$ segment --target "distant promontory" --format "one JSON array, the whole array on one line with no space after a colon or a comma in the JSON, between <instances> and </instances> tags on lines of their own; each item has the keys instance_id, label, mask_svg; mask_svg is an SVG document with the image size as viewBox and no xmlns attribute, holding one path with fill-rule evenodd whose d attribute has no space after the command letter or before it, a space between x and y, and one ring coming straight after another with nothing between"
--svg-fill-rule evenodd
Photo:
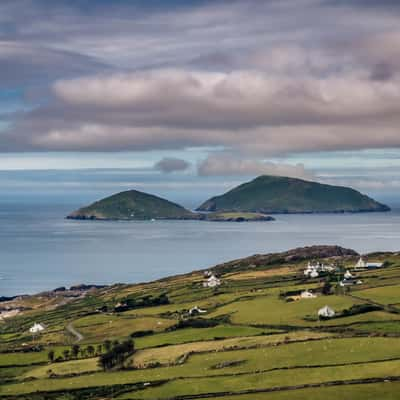
<instances>
[{"instance_id":1,"label":"distant promontory","mask_svg":"<svg viewBox=\"0 0 400 400\"><path fill-rule=\"evenodd\" d=\"M294 178L263 175L251 181L238 186L224 194L211 198L198 207L197 211L220 212L249 212L265 214L300 213L344 213L390 211L389 207L351 188L324 184Z\"/></svg>"}]
</instances>

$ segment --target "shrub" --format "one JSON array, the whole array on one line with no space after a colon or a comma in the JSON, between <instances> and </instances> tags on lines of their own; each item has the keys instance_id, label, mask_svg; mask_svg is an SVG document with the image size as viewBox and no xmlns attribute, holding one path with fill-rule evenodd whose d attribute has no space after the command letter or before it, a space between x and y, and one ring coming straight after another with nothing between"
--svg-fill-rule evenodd
<instances>
[{"instance_id":1,"label":"shrub","mask_svg":"<svg viewBox=\"0 0 400 400\"><path fill-rule=\"evenodd\" d=\"M190 319L181 320L175 325L167 329L169 331L188 328L205 328L214 327L220 324L219 320L212 319L194 318L188 318Z\"/></svg>"},{"instance_id":2,"label":"shrub","mask_svg":"<svg viewBox=\"0 0 400 400\"><path fill-rule=\"evenodd\" d=\"M348 316L366 313L374 311L377 311L382 310L382 307L375 305L366 303L366 304L353 305L348 309L343 310L342 315L344 316Z\"/></svg>"},{"instance_id":3,"label":"shrub","mask_svg":"<svg viewBox=\"0 0 400 400\"><path fill-rule=\"evenodd\" d=\"M127 340L121 343L115 342L114 346L108 351L100 356L99 360L99 364L103 369L105 371L112 369L115 367L122 368L127 358L133 354L135 350L134 346L134 342L131 340Z\"/></svg>"},{"instance_id":4,"label":"shrub","mask_svg":"<svg viewBox=\"0 0 400 400\"><path fill-rule=\"evenodd\" d=\"M140 331L137 331L130 334L130 337L135 338L140 337L149 336L154 334L154 331L152 330L144 330Z\"/></svg>"}]
</instances>

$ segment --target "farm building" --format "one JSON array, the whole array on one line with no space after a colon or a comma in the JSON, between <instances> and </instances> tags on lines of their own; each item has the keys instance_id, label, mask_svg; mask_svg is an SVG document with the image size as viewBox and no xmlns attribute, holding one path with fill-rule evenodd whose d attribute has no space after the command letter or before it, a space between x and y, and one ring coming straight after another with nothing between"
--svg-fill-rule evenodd
<instances>
[{"instance_id":1,"label":"farm building","mask_svg":"<svg viewBox=\"0 0 400 400\"><path fill-rule=\"evenodd\" d=\"M349 270L347 270L344 275L345 280L346 279L350 279L354 278L354 277Z\"/></svg>"},{"instance_id":2,"label":"farm building","mask_svg":"<svg viewBox=\"0 0 400 400\"><path fill-rule=\"evenodd\" d=\"M363 258L361 256L360 258L354 267L354 269L376 269L384 267L382 262L365 262Z\"/></svg>"},{"instance_id":3,"label":"farm building","mask_svg":"<svg viewBox=\"0 0 400 400\"><path fill-rule=\"evenodd\" d=\"M202 314L206 313L207 311L202 309L197 306L192 307L189 311L189 315L193 315Z\"/></svg>"},{"instance_id":4,"label":"farm building","mask_svg":"<svg viewBox=\"0 0 400 400\"><path fill-rule=\"evenodd\" d=\"M315 294L308 290L303 291L300 295L300 297L304 299L314 298L318 297Z\"/></svg>"},{"instance_id":5,"label":"farm building","mask_svg":"<svg viewBox=\"0 0 400 400\"><path fill-rule=\"evenodd\" d=\"M42 324L38 323L34 323L34 324L30 329L29 327L29 332L35 334L35 333L39 333L45 330L45 326Z\"/></svg>"},{"instance_id":6,"label":"farm building","mask_svg":"<svg viewBox=\"0 0 400 400\"><path fill-rule=\"evenodd\" d=\"M221 280L216 277L214 276L216 275L211 275L204 283L203 281L203 286L206 287L212 288L221 285Z\"/></svg>"},{"instance_id":7,"label":"farm building","mask_svg":"<svg viewBox=\"0 0 400 400\"><path fill-rule=\"evenodd\" d=\"M335 311L330 307L326 305L325 307L321 308L318 312L318 316L320 317L327 318L331 318L335 316Z\"/></svg>"},{"instance_id":8,"label":"farm building","mask_svg":"<svg viewBox=\"0 0 400 400\"><path fill-rule=\"evenodd\" d=\"M318 277L321 273L332 272L336 269L331 265L326 265L322 263L318 262L314 263L308 262L308 264L305 270L304 269L304 274L305 276L310 278L314 278Z\"/></svg>"},{"instance_id":9,"label":"farm building","mask_svg":"<svg viewBox=\"0 0 400 400\"><path fill-rule=\"evenodd\" d=\"M341 287L357 285L359 285L363 283L362 281L358 279L353 277L354 278L344 279L339 283Z\"/></svg>"}]
</instances>

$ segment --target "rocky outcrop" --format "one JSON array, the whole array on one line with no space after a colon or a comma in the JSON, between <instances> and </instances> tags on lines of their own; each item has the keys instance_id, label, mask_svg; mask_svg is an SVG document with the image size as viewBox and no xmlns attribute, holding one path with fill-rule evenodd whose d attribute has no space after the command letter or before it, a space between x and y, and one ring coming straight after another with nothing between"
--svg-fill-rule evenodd
<instances>
[{"instance_id":1,"label":"rocky outcrop","mask_svg":"<svg viewBox=\"0 0 400 400\"><path fill-rule=\"evenodd\" d=\"M359 255L356 251L338 246L324 245L317 245L298 248L283 252L278 253L260 254L253 255L249 257L231 261L226 263L220 264L212 268L220 274L234 271L250 269L260 267L270 267L284 263L297 262L308 260L317 260L341 258L353 258L359 256Z\"/></svg>"}]
</instances>

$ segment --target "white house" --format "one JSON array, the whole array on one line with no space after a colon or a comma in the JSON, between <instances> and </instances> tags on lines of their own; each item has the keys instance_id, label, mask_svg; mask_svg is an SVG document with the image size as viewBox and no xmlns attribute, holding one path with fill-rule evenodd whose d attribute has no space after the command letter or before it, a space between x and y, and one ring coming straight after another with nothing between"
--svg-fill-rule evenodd
<instances>
[{"instance_id":1,"label":"white house","mask_svg":"<svg viewBox=\"0 0 400 400\"><path fill-rule=\"evenodd\" d=\"M39 333L45 330L45 329L44 325L43 325L39 323L34 323L34 324L30 329L29 327L29 332L35 334L35 333Z\"/></svg>"},{"instance_id":2,"label":"white house","mask_svg":"<svg viewBox=\"0 0 400 400\"><path fill-rule=\"evenodd\" d=\"M203 281L203 286L206 287L212 288L221 285L221 280L216 277L214 276L216 275L211 275L204 283Z\"/></svg>"},{"instance_id":3,"label":"white house","mask_svg":"<svg viewBox=\"0 0 400 400\"><path fill-rule=\"evenodd\" d=\"M338 284L342 287L355 285L359 285L363 283L362 281L353 277L353 278L344 279Z\"/></svg>"},{"instance_id":4,"label":"white house","mask_svg":"<svg viewBox=\"0 0 400 400\"><path fill-rule=\"evenodd\" d=\"M300 295L300 297L305 299L312 298L316 298L317 296L315 294L308 290L303 291Z\"/></svg>"},{"instance_id":5,"label":"white house","mask_svg":"<svg viewBox=\"0 0 400 400\"><path fill-rule=\"evenodd\" d=\"M333 318L331 317L335 316L335 312L333 309L326 305L326 306L322 308L318 311L318 315L319 317L328 318Z\"/></svg>"},{"instance_id":6,"label":"white house","mask_svg":"<svg viewBox=\"0 0 400 400\"><path fill-rule=\"evenodd\" d=\"M197 306L192 307L189 311L189 314L192 315L203 314L207 312L206 310L201 309Z\"/></svg>"},{"instance_id":7,"label":"white house","mask_svg":"<svg viewBox=\"0 0 400 400\"><path fill-rule=\"evenodd\" d=\"M354 267L356 269L362 269L366 268L366 264L362 257L360 257L360 258Z\"/></svg>"},{"instance_id":8,"label":"white house","mask_svg":"<svg viewBox=\"0 0 400 400\"><path fill-rule=\"evenodd\" d=\"M309 262L305 270L304 269L304 274L306 277L315 278L319 276L318 269L318 265L314 264L312 264Z\"/></svg>"},{"instance_id":9,"label":"white house","mask_svg":"<svg viewBox=\"0 0 400 400\"><path fill-rule=\"evenodd\" d=\"M305 270L304 271L304 275L307 277L311 278L315 278L319 276L321 272L332 272L336 269L331 265L326 265L322 263L318 262L314 263L308 262L308 264Z\"/></svg>"},{"instance_id":10,"label":"white house","mask_svg":"<svg viewBox=\"0 0 400 400\"><path fill-rule=\"evenodd\" d=\"M381 268L383 267L383 263L381 262L367 262L366 267L368 269L374 269Z\"/></svg>"},{"instance_id":11,"label":"white house","mask_svg":"<svg viewBox=\"0 0 400 400\"><path fill-rule=\"evenodd\" d=\"M375 269L384 267L382 262L365 262L361 256L354 268L357 269Z\"/></svg>"},{"instance_id":12,"label":"white house","mask_svg":"<svg viewBox=\"0 0 400 400\"><path fill-rule=\"evenodd\" d=\"M351 271L347 270L346 271L344 275L344 278L346 279L350 279L355 277L349 272Z\"/></svg>"}]
</instances>

